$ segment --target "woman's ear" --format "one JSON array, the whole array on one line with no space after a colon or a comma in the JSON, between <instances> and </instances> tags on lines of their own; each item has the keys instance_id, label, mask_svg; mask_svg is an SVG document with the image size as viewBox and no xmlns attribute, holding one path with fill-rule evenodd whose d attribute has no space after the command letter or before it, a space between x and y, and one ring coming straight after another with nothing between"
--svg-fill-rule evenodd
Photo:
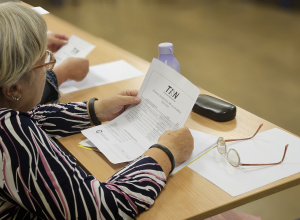
<instances>
[{"instance_id":1,"label":"woman's ear","mask_svg":"<svg viewBox=\"0 0 300 220\"><path fill-rule=\"evenodd\" d=\"M7 86L3 86L2 88L2 92L5 99L12 101L18 101L22 96L21 88L20 85L16 84L16 85Z\"/></svg>"}]
</instances>

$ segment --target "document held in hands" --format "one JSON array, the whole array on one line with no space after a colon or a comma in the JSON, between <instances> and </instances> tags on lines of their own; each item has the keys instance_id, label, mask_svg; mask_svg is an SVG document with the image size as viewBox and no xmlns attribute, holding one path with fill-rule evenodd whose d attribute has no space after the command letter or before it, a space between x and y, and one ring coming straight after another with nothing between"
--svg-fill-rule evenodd
<instances>
[{"instance_id":1,"label":"document held in hands","mask_svg":"<svg viewBox=\"0 0 300 220\"><path fill-rule=\"evenodd\" d=\"M116 118L108 123L81 131L112 163L118 163L131 161L141 155L153 144L157 143L158 138L167 130L174 130L183 127L200 92L199 88L194 85L184 77L168 66L154 58L143 82L138 94L142 101L137 105L129 107L126 111Z\"/></svg>"}]
</instances>

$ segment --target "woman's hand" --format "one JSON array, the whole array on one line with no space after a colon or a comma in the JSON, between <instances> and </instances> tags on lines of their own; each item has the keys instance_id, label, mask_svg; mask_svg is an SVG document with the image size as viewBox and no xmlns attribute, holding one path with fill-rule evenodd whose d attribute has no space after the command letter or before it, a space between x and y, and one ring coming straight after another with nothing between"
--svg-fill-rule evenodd
<instances>
[{"instance_id":1,"label":"woman's hand","mask_svg":"<svg viewBox=\"0 0 300 220\"><path fill-rule=\"evenodd\" d=\"M174 157L176 163L180 163L183 162L188 159L191 155L194 148L194 141L190 131L188 128L180 128L182 129L174 130L175 131L168 130L161 135L157 143L162 145L166 147L170 150Z\"/></svg>"},{"instance_id":2,"label":"woman's hand","mask_svg":"<svg viewBox=\"0 0 300 220\"><path fill-rule=\"evenodd\" d=\"M125 111L129 106L133 104L134 105L140 103L141 99L137 97L138 91L136 90L126 90L117 95L113 95L105 98L98 101L95 101L94 106L95 112L98 119L98 120L102 122L109 121L115 118Z\"/></svg>"},{"instance_id":3,"label":"woman's hand","mask_svg":"<svg viewBox=\"0 0 300 220\"><path fill-rule=\"evenodd\" d=\"M53 33L51 32L47 34L47 39L48 41L47 46L50 51L54 53L57 52L60 48L68 43L68 36L67 36L63 34L57 33Z\"/></svg>"},{"instance_id":4,"label":"woman's hand","mask_svg":"<svg viewBox=\"0 0 300 220\"><path fill-rule=\"evenodd\" d=\"M166 147L170 150L174 157L175 161L175 163L179 163L183 162L188 159L191 155L194 148L194 140L189 129L187 128L183 128L176 130L172 131L168 130L161 135L157 143ZM172 165L171 167L171 162L169 158L166 153L162 150L158 148L150 148L143 154L153 158L160 165L164 172L166 176L168 176L170 172Z\"/></svg>"}]
</instances>

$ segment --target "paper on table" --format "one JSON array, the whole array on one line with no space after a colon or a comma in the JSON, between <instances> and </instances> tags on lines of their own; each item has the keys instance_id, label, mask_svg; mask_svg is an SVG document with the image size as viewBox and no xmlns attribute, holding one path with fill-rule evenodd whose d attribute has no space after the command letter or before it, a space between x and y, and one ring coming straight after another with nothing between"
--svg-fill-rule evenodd
<instances>
[{"instance_id":1,"label":"paper on table","mask_svg":"<svg viewBox=\"0 0 300 220\"><path fill-rule=\"evenodd\" d=\"M83 145L81 146L92 148L96 146L91 142L89 141L91 140L86 139L82 141L79 143L79 145Z\"/></svg>"},{"instance_id":2,"label":"paper on table","mask_svg":"<svg viewBox=\"0 0 300 220\"><path fill-rule=\"evenodd\" d=\"M54 54L56 61L56 65L57 65L61 64L64 60L70 57L79 57L83 58L87 56L95 47L96 46L74 35L71 35L69 38L68 43L62 47Z\"/></svg>"},{"instance_id":3,"label":"paper on table","mask_svg":"<svg viewBox=\"0 0 300 220\"><path fill-rule=\"evenodd\" d=\"M285 145L289 143L289 145L285 159L283 163L278 165L270 166L248 167L244 166L237 168L232 167L225 158L220 155L216 148L214 149L202 157L190 164L189 167L219 187L232 196L236 196L252 190L275 181L294 174L300 172L300 163L299 159L300 155L300 139L290 134L279 129L275 128L258 134L251 140L236 142L228 145L229 148L233 148L237 150L240 156L242 163L268 163L279 162L282 158Z\"/></svg>"},{"instance_id":4,"label":"paper on table","mask_svg":"<svg viewBox=\"0 0 300 220\"><path fill-rule=\"evenodd\" d=\"M172 174L175 174L186 166L200 155L205 152L216 144L218 137L205 133L191 129L190 130L192 135L194 139L194 149L192 154L190 158L186 161L180 164L176 164L176 166L173 171ZM86 139L78 143L81 145L88 148L96 148L98 149L94 144L87 139Z\"/></svg>"},{"instance_id":5,"label":"paper on table","mask_svg":"<svg viewBox=\"0 0 300 220\"><path fill-rule=\"evenodd\" d=\"M37 7L33 7L31 8L40 14L43 15L43 14L47 14L50 13L41 7L39 6Z\"/></svg>"},{"instance_id":6,"label":"paper on table","mask_svg":"<svg viewBox=\"0 0 300 220\"><path fill-rule=\"evenodd\" d=\"M97 151L99 152L98 148L95 147L92 142L91 142L87 139L86 139L82 141L78 144L78 148L79 147L89 150Z\"/></svg>"},{"instance_id":7,"label":"paper on table","mask_svg":"<svg viewBox=\"0 0 300 220\"><path fill-rule=\"evenodd\" d=\"M174 130L183 126L200 92L199 88L194 85L184 77L168 66L154 58L144 80L138 95L142 100L140 104L128 108L125 112L115 119L103 125L81 131L112 163L118 163L131 161L145 152L152 144L156 143L161 134L167 130Z\"/></svg>"},{"instance_id":8,"label":"paper on table","mask_svg":"<svg viewBox=\"0 0 300 220\"><path fill-rule=\"evenodd\" d=\"M217 141L218 137L205 133L191 129L190 130L192 135L194 139L194 149L190 158L186 161L180 164L176 164L176 166L173 171L172 174L175 174L202 154L206 152L208 150L215 146Z\"/></svg>"},{"instance_id":9,"label":"paper on table","mask_svg":"<svg viewBox=\"0 0 300 220\"><path fill-rule=\"evenodd\" d=\"M144 75L144 73L137 69L133 66L123 60L120 60L98 65L91 66L89 72L85 78L81 82L77 82L73 80L70 80L64 83L60 87L60 91L63 93L67 93L85 89L92 87L110 83L127 79L135 77Z\"/></svg>"}]
</instances>

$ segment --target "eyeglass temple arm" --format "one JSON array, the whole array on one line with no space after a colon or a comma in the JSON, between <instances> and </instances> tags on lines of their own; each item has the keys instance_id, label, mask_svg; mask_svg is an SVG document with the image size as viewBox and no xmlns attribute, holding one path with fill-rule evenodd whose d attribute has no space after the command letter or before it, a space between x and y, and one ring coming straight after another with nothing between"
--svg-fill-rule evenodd
<instances>
[{"instance_id":1,"label":"eyeglass temple arm","mask_svg":"<svg viewBox=\"0 0 300 220\"><path fill-rule=\"evenodd\" d=\"M239 165L244 166L255 166L270 165L277 165L283 162L285 158L286 153L289 145L287 144L285 147L285 148L282 160L281 161L276 163L262 164L242 164L242 163Z\"/></svg>"},{"instance_id":2,"label":"eyeglass temple arm","mask_svg":"<svg viewBox=\"0 0 300 220\"><path fill-rule=\"evenodd\" d=\"M49 63L38 65L32 68L32 70L45 66L51 64L55 64L56 63L56 59L55 61L50 61Z\"/></svg>"},{"instance_id":3,"label":"eyeglass temple arm","mask_svg":"<svg viewBox=\"0 0 300 220\"><path fill-rule=\"evenodd\" d=\"M231 139L225 140L225 142L238 141L243 140L247 140L252 139L255 135L256 137L256 135L259 131L263 125L262 123L258 128L256 132L255 132L253 136L247 138L237 139Z\"/></svg>"}]
</instances>

